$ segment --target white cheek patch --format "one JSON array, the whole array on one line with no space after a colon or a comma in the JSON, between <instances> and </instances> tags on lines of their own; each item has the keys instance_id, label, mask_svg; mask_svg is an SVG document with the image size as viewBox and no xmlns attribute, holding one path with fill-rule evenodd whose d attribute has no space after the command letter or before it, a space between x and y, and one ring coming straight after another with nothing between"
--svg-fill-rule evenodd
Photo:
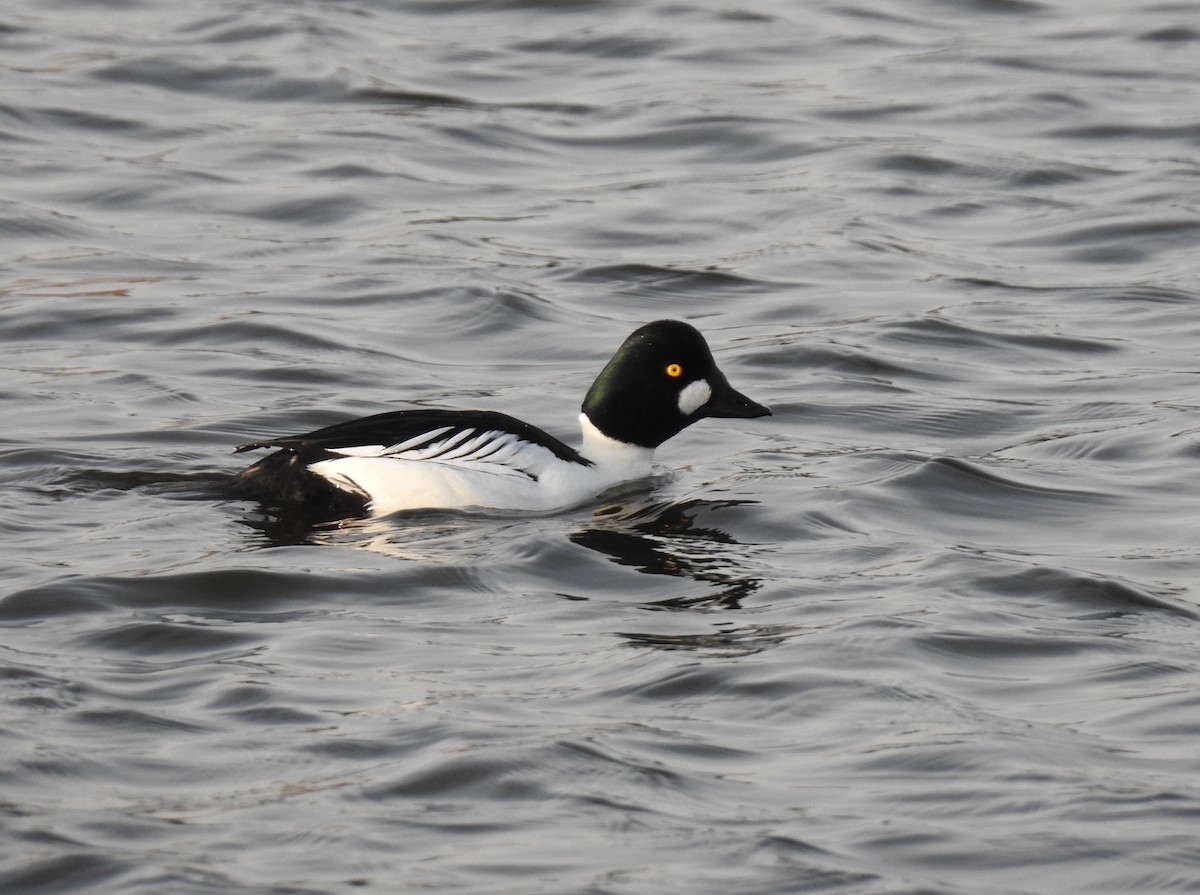
<instances>
[{"instance_id":1,"label":"white cheek patch","mask_svg":"<svg viewBox=\"0 0 1200 895\"><path fill-rule=\"evenodd\" d=\"M679 393L678 406L682 415L689 416L710 400L713 391L707 380L699 379L689 384Z\"/></svg>"}]
</instances>

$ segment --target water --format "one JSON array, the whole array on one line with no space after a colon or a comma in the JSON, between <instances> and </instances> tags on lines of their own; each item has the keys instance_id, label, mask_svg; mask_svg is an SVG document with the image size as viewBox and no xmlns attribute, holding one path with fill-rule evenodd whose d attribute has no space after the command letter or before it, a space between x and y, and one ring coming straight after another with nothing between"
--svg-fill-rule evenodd
<instances>
[{"instance_id":1,"label":"water","mask_svg":"<svg viewBox=\"0 0 1200 895\"><path fill-rule=\"evenodd\" d=\"M920 0L796 4L704 2L148 3L13 0L0 15L0 304L4 583L0 604L0 892L25 893L851 893L855 895L1200 892L1199 476L1200 214L1200 5ZM574 512L533 519L436 514L307 531L222 496L235 443L409 405L509 411L572 439L581 394L628 330L664 315L696 322L736 386L776 410L772 419L706 421L664 446L656 488Z\"/></svg>"}]
</instances>

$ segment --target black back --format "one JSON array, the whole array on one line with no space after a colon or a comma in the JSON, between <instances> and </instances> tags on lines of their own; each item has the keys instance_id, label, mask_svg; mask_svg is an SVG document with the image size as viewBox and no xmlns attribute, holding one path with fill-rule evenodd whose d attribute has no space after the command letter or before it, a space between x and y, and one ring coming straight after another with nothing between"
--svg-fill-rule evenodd
<instances>
[{"instance_id":1,"label":"black back","mask_svg":"<svg viewBox=\"0 0 1200 895\"><path fill-rule=\"evenodd\" d=\"M285 436L242 445L236 448L235 453L259 448L276 447L298 454L308 463L335 456L331 451L341 448L369 445L394 445L416 438L424 433L448 427L451 431L439 436L439 440L465 430L508 432L547 449L564 461L590 466L591 462L563 442L536 427L503 413L488 411L466 411L430 409L387 412L331 425L303 435Z\"/></svg>"}]
</instances>

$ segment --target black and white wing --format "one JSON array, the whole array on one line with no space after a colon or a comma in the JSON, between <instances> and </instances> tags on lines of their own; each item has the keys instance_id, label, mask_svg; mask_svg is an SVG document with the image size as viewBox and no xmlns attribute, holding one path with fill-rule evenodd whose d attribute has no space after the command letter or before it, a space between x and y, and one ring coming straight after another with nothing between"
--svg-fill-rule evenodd
<instances>
[{"instance_id":1,"label":"black and white wing","mask_svg":"<svg viewBox=\"0 0 1200 895\"><path fill-rule=\"evenodd\" d=\"M239 446L237 452L259 448L276 447L297 454L307 464L331 459L376 457L445 463L501 472L517 472L536 480L541 469L554 458L583 466L592 466L591 462L556 438L529 424L502 413L481 411L413 410L384 413L329 426L304 435L280 437Z\"/></svg>"}]
</instances>

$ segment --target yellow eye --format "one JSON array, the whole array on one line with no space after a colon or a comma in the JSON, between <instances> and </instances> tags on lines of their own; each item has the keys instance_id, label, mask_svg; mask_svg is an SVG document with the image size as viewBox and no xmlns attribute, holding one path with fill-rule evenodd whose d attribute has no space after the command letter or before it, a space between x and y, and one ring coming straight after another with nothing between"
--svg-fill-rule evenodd
<instances>
[{"instance_id":1,"label":"yellow eye","mask_svg":"<svg viewBox=\"0 0 1200 895\"><path fill-rule=\"evenodd\" d=\"M683 371L682 367L678 363L673 363L668 365L665 369L666 374L670 377L677 378L682 375Z\"/></svg>"}]
</instances>

